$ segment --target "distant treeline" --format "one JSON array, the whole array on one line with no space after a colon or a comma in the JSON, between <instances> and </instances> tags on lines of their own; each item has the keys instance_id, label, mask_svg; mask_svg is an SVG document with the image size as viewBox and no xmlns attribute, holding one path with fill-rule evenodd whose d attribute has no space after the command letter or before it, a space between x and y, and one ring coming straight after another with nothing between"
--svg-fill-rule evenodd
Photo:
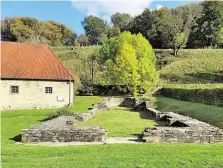
<instances>
[{"instance_id":1,"label":"distant treeline","mask_svg":"<svg viewBox=\"0 0 223 168\"><path fill-rule=\"evenodd\" d=\"M99 18L94 16L90 16L86 17L82 23L85 30L85 34L81 35L79 39L84 44L98 44L106 42L110 38L116 36L121 32L125 31L129 31L134 34L140 33L149 40L153 48L169 48L173 49L173 53L176 57L178 51L183 48L196 48L219 47L223 47L223 1L203 1L199 3L192 3L171 9L164 7L160 9L151 11L150 9L145 9L139 16L132 17L128 14L122 13L116 13L111 16L111 24L109 24L105 21Z\"/></svg>"},{"instance_id":2,"label":"distant treeline","mask_svg":"<svg viewBox=\"0 0 223 168\"><path fill-rule=\"evenodd\" d=\"M33 43L43 43L48 44L54 46L59 46L64 45L68 46L75 45L75 43L77 38L77 34L67 27L65 25L57 23L53 21L40 21L36 19L27 17L17 17L15 18L5 18L5 19L1 21L1 40L6 41L30 42Z\"/></svg>"},{"instance_id":3,"label":"distant treeline","mask_svg":"<svg viewBox=\"0 0 223 168\"><path fill-rule=\"evenodd\" d=\"M64 25L51 21L38 21L37 19L29 18L6 18L1 21L1 39L6 41L35 42L47 43L53 46L66 45L99 45L108 41L108 39L119 35L122 31L128 31L134 34L140 33L149 40L153 48L169 48L173 49L173 54L177 56L178 51L183 48L203 48L212 47L223 48L223 1L203 1L199 3L192 3L171 9L165 7L155 10L145 9L140 15L133 17L125 13L116 13L111 16L111 23L108 22L98 17L92 16L87 16L82 22L85 32L77 37L76 33L71 30Z\"/></svg>"}]
</instances>

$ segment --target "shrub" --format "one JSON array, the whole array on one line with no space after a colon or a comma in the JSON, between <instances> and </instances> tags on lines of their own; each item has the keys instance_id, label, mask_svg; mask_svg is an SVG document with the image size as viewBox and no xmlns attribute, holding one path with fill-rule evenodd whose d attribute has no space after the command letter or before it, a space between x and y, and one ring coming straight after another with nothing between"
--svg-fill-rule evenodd
<instances>
[{"instance_id":1,"label":"shrub","mask_svg":"<svg viewBox=\"0 0 223 168\"><path fill-rule=\"evenodd\" d=\"M60 116L75 116L75 114L71 112L70 113L66 107L59 109L55 112L49 113L47 119L45 120L49 120Z\"/></svg>"},{"instance_id":2,"label":"shrub","mask_svg":"<svg viewBox=\"0 0 223 168\"><path fill-rule=\"evenodd\" d=\"M223 85L188 85L176 86L172 85L174 86L167 86L162 89L161 94L164 96L177 99L180 100L193 102L206 104L219 106L223 106Z\"/></svg>"}]
</instances>

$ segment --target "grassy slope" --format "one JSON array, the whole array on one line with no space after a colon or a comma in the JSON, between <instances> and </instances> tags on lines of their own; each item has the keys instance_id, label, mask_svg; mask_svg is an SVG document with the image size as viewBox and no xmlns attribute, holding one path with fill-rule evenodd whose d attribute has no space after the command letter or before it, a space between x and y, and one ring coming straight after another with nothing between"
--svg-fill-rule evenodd
<instances>
[{"instance_id":1,"label":"grassy slope","mask_svg":"<svg viewBox=\"0 0 223 168\"><path fill-rule=\"evenodd\" d=\"M157 100L157 105L159 110L164 112L165 111L173 111L179 113L183 115L190 116L197 119L211 124L217 126L221 128L223 128L223 108L221 107L214 106L202 104L200 103L195 103L183 101L176 100L171 98L162 97L158 97Z\"/></svg>"},{"instance_id":2,"label":"grassy slope","mask_svg":"<svg viewBox=\"0 0 223 168\"><path fill-rule=\"evenodd\" d=\"M161 70L160 69L161 78L166 82L171 83L175 82L176 83L211 83L215 82L222 83L223 81L223 49L185 49L180 51L178 58L173 58L175 57L170 56L171 50L161 49L156 49L155 51L158 63L163 62L168 62L168 65ZM83 69L78 65L82 64L84 66L82 62L79 57L85 57L91 53L100 49L100 46L90 46L86 47L81 47L77 48L67 47L53 47L54 52L55 52L65 65L75 76L83 73Z\"/></svg>"},{"instance_id":3,"label":"grassy slope","mask_svg":"<svg viewBox=\"0 0 223 168\"><path fill-rule=\"evenodd\" d=\"M169 83L174 83L172 82L179 83L212 83L216 82L221 83L223 82L223 50L219 49L220 50L208 49L198 49L196 50L182 50L179 58L174 59L174 61L162 69L160 71L161 78L165 81Z\"/></svg>"},{"instance_id":4,"label":"grassy slope","mask_svg":"<svg viewBox=\"0 0 223 168\"><path fill-rule=\"evenodd\" d=\"M130 111L129 109L121 107L113 107L108 111L102 111L98 112L91 118L88 121L84 122L79 122L79 125L96 125L100 126L104 128L108 131L108 136L115 137L130 137L134 135L132 134L141 134L145 127L150 126L154 126L158 124L153 120L144 112L138 112Z\"/></svg>"}]
</instances>

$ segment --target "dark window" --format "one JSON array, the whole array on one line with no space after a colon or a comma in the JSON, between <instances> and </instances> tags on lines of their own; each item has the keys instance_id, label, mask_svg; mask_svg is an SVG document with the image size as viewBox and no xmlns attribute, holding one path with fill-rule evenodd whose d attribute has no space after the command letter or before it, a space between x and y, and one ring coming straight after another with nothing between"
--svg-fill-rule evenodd
<instances>
[{"instance_id":1,"label":"dark window","mask_svg":"<svg viewBox=\"0 0 223 168\"><path fill-rule=\"evenodd\" d=\"M17 86L11 86L11 93L14 94L18 94L19 92L19 87Z\"/></svg>"},{"instance_id":2,"label":"dark window","mask_svg":"<svg viewBox=\"0 0 223 168\"><path fill-rule=\"evenodd\" d=\"M52 94L52 87L45 87L45 93L50 94Z\"/></svg>"}]
</instances>

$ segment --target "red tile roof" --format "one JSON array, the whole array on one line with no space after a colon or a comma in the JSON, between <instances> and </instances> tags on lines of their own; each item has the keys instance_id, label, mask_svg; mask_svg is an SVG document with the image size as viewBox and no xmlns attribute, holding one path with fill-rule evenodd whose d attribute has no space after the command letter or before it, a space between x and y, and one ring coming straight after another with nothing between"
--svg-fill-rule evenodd
<instances>
[{"instance_id":1,"label":"red tile roof","mask_svg":"<svg viewBox=\"0 0 223 168\"><path fill-rule=\"evenodd\" d=\"M1 78L5 78L32 79L58 80L74 80L71 74L67 70L62 63L56 56L53 52L48 45L38 44L19 43L15 42L1 42Z\"/></svg>"}]
</instances>

